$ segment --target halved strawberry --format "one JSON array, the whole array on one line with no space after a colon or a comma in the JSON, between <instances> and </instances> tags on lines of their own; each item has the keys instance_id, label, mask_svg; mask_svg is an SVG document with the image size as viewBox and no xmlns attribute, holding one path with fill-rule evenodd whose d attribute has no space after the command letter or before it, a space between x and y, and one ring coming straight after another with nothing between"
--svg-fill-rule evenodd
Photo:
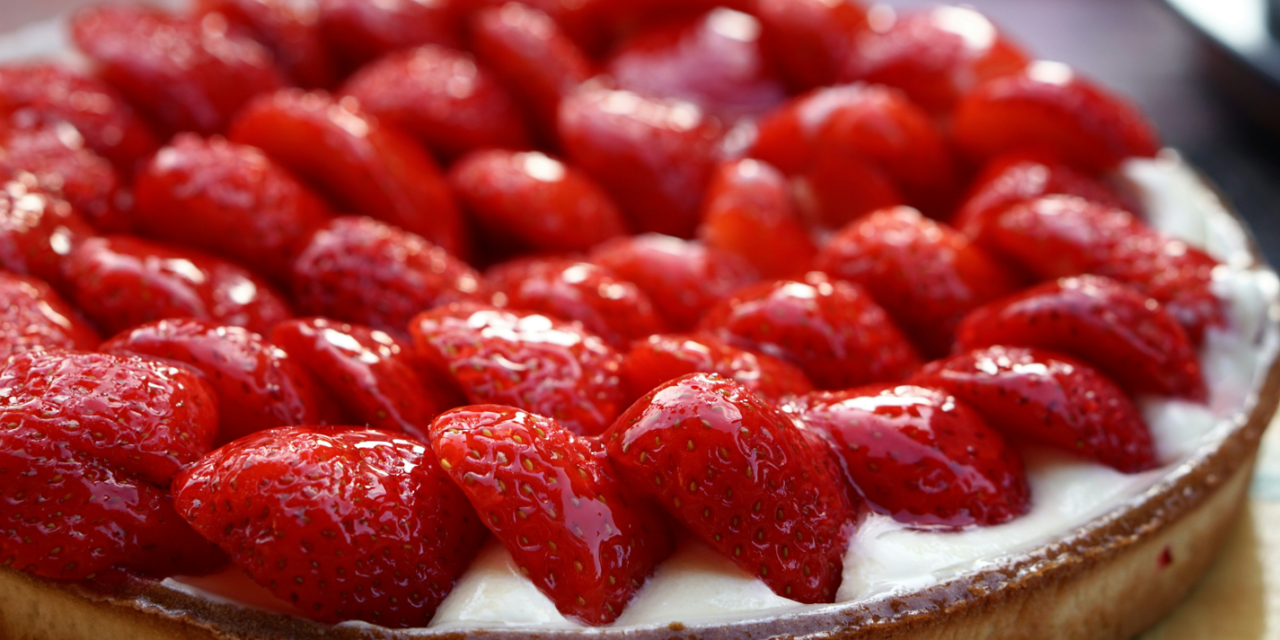
<instances>
[{"instance_id":1,"label":"halved strawberry","mask_svg":"<svg viewBox=\"0 0 1280 640\"><path fill-rule=\"evenodd\" d=\"M391 52L427 44L436 44L456 48L462 44L453 5L457 2L421 2L414 0L383 0L377 3L364 0L318 0L320 28L326 44L346 67L353 69L369 61Z\"/></svg>"},{"instance_id":2,"label":"halved strawberry","mask_svg":"<svg viewBox=\"0 0 1280 640\"><path fill-rule=\"evenodd\" d=\"M869 160L834 149L820 148L803 169L790 176L793 199L807 225L822 233L838 229L853 221L874 211L906 204L906 200L890 174Z\"/></svg>"},{"instance_id":3,"label":"halved strawberry","mask_svg":"<svg viewBox=\"0 0 1280 640\"><path fill-rule=\"evenodd\" d=\"M668 381L692 373L713 373L734 381L768 401L777 402L786 396L807 393L812 390L812 385L802 370L785 360L740 348L713 336L705 334L655 334L642 341L636 342L624 356L621 373L632 398L640 398Z\"/></svg>"},{"instance_id":4,"label":"halved strawberry","mask_svg":"<svg viewBox=\"0 0 1280 640\"><path fill-rule=\"evenodd\" d=\"M105 232L127 231L131 225L122 196L120 180L111 164L86 147L84 139L69 123L58 122L50 125L36 125L30 128L0 128L0 179L26 182L25 173L35 177L37 185L66 199L79 214L97 230Z\"/></svg>"},{"instance_id":5,"label":"halved strawberry","mask_svg":"<svg viewBox=\"0 0 1280 640\"><path fill-rule=\"evenodd\" d=\"M0 183L0 268L16 274L28 274L44 280L60 291L68 291L62 269L67 255L84 240L95 235L95 231L75 209L54 190L43 187L38 179L30 174L20 174L18 178Z\"/></svg>"},{"instance_id":6,"label":"halved strawberry","mask_svg":"<svg viewBox=\"0 0 1280 640\"><path fill-rule=\"evenodd\" d=\"M866 7L854 0L756 0L756 11L762 28L760 41L764 51L773 64L782 71L783 80L795 91L806 91L816 87L834 84L842 61L848 54L856 38L866 27Z\"/></svg>"},{"instance_id":7,"label":"halved strawberry","mask_svg":"<svg viewBox=\"0 0 1280 640\"><path fill-rule=\"evenodd\" d=\"M14 354L43 349L72 349L91 350L97 348L100 339L96 331L60 296L46 283L36 278L0 271L0 360Z\"/></svg>"},{"instance_id":8,"label":"halved strawberry","mask_svg":"<svg viewBox=\"0 0 1280 640\"><path fill-rule=\"evenodd\" d=\"M759 577L778 595L804 603L831 602L842 577L843 556L855 514L839 478L831 473L829 450L804 435L793 419L737 384L713 374L692 374L667 383L635 404L602 436L616 470L632 490L653 498L692 533L753 576Z\"/></svg>"},{"instance_id":9,"label":"halved strawberry","mask_svg":"<svg viewBox=\"0 0 1280 640\"><path fill-rule=\"evenodd\" d=\"M501 405L476 405L456 409L440 416L431 426L431 441L442 466L467 497L485 524L503 544L523 573L568 617L593 626L614 622L657 566L673 551L675 541L661 512L647 502L628 496L607 458L597 456L591 443L548 418Z\"/></svg>"},{"instance_id":10,"label":"halved strawberry","mask_svg":"<svg viewBox=\"0 0 1280 640\"><path fill-rule=\"evenodd\" d=\"M1137 408L1116 384L1091 367L1067 356L1032 348L993 346L975 350L930 363L910 379L909 383L945 390L981 412L989 424L1011 439L1037 442L1097 461L1127 473L1142 472L1158 465L1150 432Z\"/></svg>"},{"instance_id":11,"label":"halved strawberry","mask_svg":"<svg viewBox=\"0 0 1280 640\"><path fill-rule=\"evenodd\" d=\"M308 88L326 88L332 85L337 74L332 56L326 47L320 32L318 2L295 2L291 0L196 0L194 9L199 16L217 13L234 25L248 29L253 38L271 50L276 62L295 84Z\"/></svg>"},{"instance_id":12,"label":"halved strawberry","mask_svg":"<svg viewBox=\"0 0 1280 640\"><path fill-rule=\"evenodd\" d=\"M765 277L782 277L801 274L807 271L817 248L792 199L786 177L768 163L751 159L743 159L720 165L708 188L697 235L708 247L736 254L746 259Z\"/></svg>"}]
</instances>

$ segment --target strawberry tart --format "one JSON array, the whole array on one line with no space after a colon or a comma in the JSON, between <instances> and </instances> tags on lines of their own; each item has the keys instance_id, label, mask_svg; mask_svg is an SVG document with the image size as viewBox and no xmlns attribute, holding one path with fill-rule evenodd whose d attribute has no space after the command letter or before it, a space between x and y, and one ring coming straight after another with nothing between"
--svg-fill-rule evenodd
<instances>
[{"instance_id":1,"label":"strawberry tart","mask_svg":"<svg viewBox=\"0 0 1280 640\"><path fill-rule=\"evenodd\" d=\"M1212 561L1245 495L1259 439L1280 401L1280 284L1237 217L1128 102L1062 64L1038 60L974 9L950 7L904 12L842 0L437 0L200 0L166 5L94 4L0 38L0 233L0 638L1022 638L1132 638L1173 608Z\"/></svg>"}]
</instances>

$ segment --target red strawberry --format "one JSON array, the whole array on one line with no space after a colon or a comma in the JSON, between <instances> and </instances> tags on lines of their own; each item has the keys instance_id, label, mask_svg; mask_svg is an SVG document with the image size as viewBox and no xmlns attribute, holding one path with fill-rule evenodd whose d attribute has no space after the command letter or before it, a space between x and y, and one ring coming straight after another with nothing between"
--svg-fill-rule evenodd
<instances>
[{"instance_id":1,"label":"red strawberry","mask_svg":"<svg viewBox=\"0 0 1280 640\"><path fill-rule=\"evenodd\" d=\"M255 148L228 142L220 138L203 139L191 134L180 134L147 163L135 180L135 217L138 232L161 240L183 244L234 259L277 281L287 281L290 257L302 238L333 214L326 205L295 178Z\"/></svg>"},{"instance_id":2,"label":"red strawberry","mask_svg":"<svg viewBox=\"0 0 1280 640\"><path fill-rule=\"evenodd\" d=\"M286 90L254 101L240 112L230 127L230 140L259 148L276 161L326 195L342 210L368 215L420 235L455 255L466 256L469 247L463 222L439 168L426 152L403 131L380 123L360 109L357 101L350 99L336 100L323 93Z\"/></svg>"},{"instance_id":3,"label":"red strawberry","mask_svg":"<svg viewBox=\"0 0 1280 640\"><path fill-rule=\"evenodd\" d=\"M320 25L326 43L349 68L354 68L390 52L426 44L437 44L457 48L461 42L451 2L420 2L413 0L387 0L372 2L365 0L318 0Z\"/></svg>"},{"instance_id":4,"label":"red strawberry","mask_svg":"<svg viewBox=\"0 0 1280 640\"><path fill-rule=\"evenodd\" d=\"M292 292L301 312L364 324L404 336L408 322L418 312L455 301L480 298L486 295L487 287L479 274L464 263L421 237L369 218L338 217L316 230L302 243L292 266Z\"/></svg>"},{"instance_id":5,"label":"red strawberry","mask_svg":"<svg viewBox=\"0 0 1280 640\"><path fill-rule=\"evenodd\" d=\"M855 39L864 29L866 22L866 9L861 3L851 0L758 0L756 10L761 26L761 44L770 60L782 71L783 78L793 90L803 91L826 85L834 84L841 61L846 57Z\"/></svg>"},{"instance_id":6,"label":"red strawberry","mask_svg":"<svg viewBox=\"0 0 1280 640\"><path fill-rule=\"evenodd\" d=\"M583 330L579 324L560 321L536 313L510 311L473 303L457 303L418 315L409 326L418 350L453 375L473 404L506 404L555 419L574 433L593 435L602 432L623 408L626 393L618 376L621 356L598 337Z\"/></svg>"},{"instance_id":7,"label":"red strawberry","mask_svg":"<svg viewBox=\"0 0 1280 640\"><path fill-rule=\"evenodd\" d=\"M1081 77L1068 67L1058 63L1036 62L1020 72L985 82L966 95L955 109L953 135L960 148L976 161L983 162L1005 152L1025 149L1045 152L1070 163L1099 172L1111 171L1125 158L1137 156L1151 157L1160 149L1160 142L1150 124L1136 107Z\"/></svg>"},{"instance_id":8,"label":"red strawberry","mask_svg":"<svg viewBox=\"0 0 1280 640\"><path fill-rule=\"evenodd\" d=\"M325 88L333 83L336 73L333 62L320 33L317 3L286 0L196 0L196 13L201 16L217 13L236 26L248 29L256 40L271 50L277 63L296 84L309 88Z\"/></svg>"},{"instance_id":9,"label":"red strawberry","mask_svg":"<svg viewBox=\"0 0 1280 640\"><path fill-rule=\"evenodd\" d=\"M926 354L941 355L949 352L956 325L966 313L980 305L1012 293L1019 283L1002 265L954 229L923 217L913 209L897 208L877 212L845 227L828 243L814 260L814 268L827 273L831 278L854 282L864 287Z\"/></svg>"},{"instance_id":10,"label":"red strawberry","mask_svg":"<svg viewBox=\"0 0 1280 640\"><path fill-rule=\"evenodd\" d=\"M467 53L435 45L427 45L414 49L392 53L360 68L343 86L342 93L356 98L366 113L398 126L413 134L438 154L448 159L474 149L494 147L518 149L529 147L528 135L515 103L494 77Z\"/></svg>"},{"instance_id":11,"label":"red strawberry","mask_svg":"<svg viewBox=\"0 0 1280 640\"><path fill-rule=\"evenodd\" d=\"M71 33L76 46L94 62L103 78L170 131L190 130L208 134L223 131L234 113L255 95L274 91L285 85L270 53L256 42L229 32L226 19L202 19L174 16L146 5L97 5L78 11L71 20Z\"/></svg>"},{"instance_id":12,"label":"red strawberry","mask_svg":"<svg viewBox=\"0 0 1280 640\"><path fill-rule=\"evenodd\" d=\"M697 236L709 247L737 254L748 260L764 277L782 277L804 273L808 268L817 249L790 195L787 179L768 163L750 159L744 159L720 165L707 191Z\"/></svg>"},{"instance_id":13,"label":"red strawberry","mask_svg":"<svg viewBox=\"0 0 1280 640\"><path fill-rule=\"evenodd\" d=\"M673 550L674 540L662 514L647 502L628 497L607 459L597 457L590 443L549 418L498 405L477 405L445 412L431 426L431 441L442 466L464 492L483 521L508 550L521 572L552 600L563 615L590 625L603 625L614 621L656 568Z\"/></svg>"},{"instance_id":14,"label":"red strawberry","mask_svg":"<svg viewBox=\"0 0 1280 640\"><path fill-rule=\"evenodd\" d=\"M838 229L870 212L905 204L905 200L894 180L886 171L865 159L836 150L820 148L805 169L791 176L793 198L807 224L821 231Z\"/></svg>"},{"instance_id":15,"label":"red strawberry","mask_svg":"<svg viewBox=\"0 0 1280 640\"><path fill-rule=\"evenodd\" d=\"M386 627L425 627L459 575L467 568L484 540L484 530L466 499L441 470L429 446L377 430L323 431L305 427L288 427L256 433L217 450L174 479L176 509L195 529L223 548L242 569L277 596L319 621L365 620Z\"/></svg>"},{"instance_id":16,"label":"red strawberry","mask_svg":"<svg viewBox=\"0 0 1280 640\"><path fill-rule=\"evenodd\" d=\"M106 232L127 231L131 223L121 206L120 181L111 164L84 146L84 139L71 125L59 122L48 126L40 125L35 128L0 130L0 179L28 182L24 174L34 176L38 185L61 196L96 229Z\"/></svg>"},{"instance_id":17,"label":"red strawberry","mask_svg":"<svg viewBox=\"0 0 1280 640\"><path fill-rule=\"evenodd\" d=\"M1074 356L1096 367L1132 392L1171 395L1202 401L1208 396L1196 352L1179 323L1154 301L1113 280L1094 276L1081 276L1043 284L977 309L964 318L956 333L956 348L961 351L998 344L1044 348Z\"/></svg>"},{"instance_id":18,"label":"red strawberry","mask_svg":"<svg viewBox=\"0 0 1280 640\"><path fill-rule=\"evenodd\" d=\"M801 369L785 360L739 348L713 336L702 334L666 334L649 336L646 340L634 344L624 357L621 374L633 398L639 398L666 382L691 373L715 373L740 385L767 400L776 402L785 396L807 393L812 390L812 385Z\"/></svg>"},{"instance_id":19,"label":"red strawberry","mask_svg":"<svg viewBox=\"0 0 1280 640\"><path fill-rule=\"evenodd\" d=\"M287 302L267 284L239 266L195 251L153 243L127 236L93 237L83 242L68 256L65 269L71 290L70 298L106 333L115 333L158 319L178 317L192 317L245 327L260 333L291 315Z\"/></svg>"},{"instance_id":20,"label":"red strawberry","mask_svg":"<svg viewBox=\"0 0 1280 640\"><path fill-rule=\"evenodd\" d=\"M930 363L910 379L909 383L945 390L979 411L991 426L1013 440L1027 440L1054 447L1100 462L1126 473L1143 472L1158 465L1149 429L1131 400L1110 380L1094 369L1069 357L1038 349L992 346Z\"/></svg>"},{"instance_id":21,"label":"red strawberry","mask_svg":"<svg viewBox=\"0 0 1280 640\"><path fill-rule=\"evenodd\" d=\"M447 175L454 192L482 231L486 240L497 247L544 251L584 251L603 241L627 233L626 219L609 196L586 175L575 168L538 152L519 153L496 149L475 152L457 161Z\"/></svg>"},{"instance_id":22,"label":"red strawberry","mask_svg":"<svg viewBox=\"0 0 1280 640\"><path fill-rule=\"evenodd\" d=\"M78 312L74 309L48 285L35 278L0 271L0 362L9 355L37 350L57 348L91 350L96 348L100 341L96 331L81 318Z\"/></svg>"},{"instance_id":23,"label":"red strawberry","mask_svg":"<svg viewBox=\"0 0 1280 640\"><path fill-rule=\"evenodd\" d=\"M617 472L629 487L656 500L688 530L750 574L760 578L777 594L804 603L831 602L842 577L842 559L855 514L839 478L828 463L830 452L805 436L792 419L739 385L713 374L693 374L665 384L634 405L602 436Z\"/></svg>"},{"instance_id":24,"label":"red strawberry","mask_svg":"<svg viewBox=\"0 0 1280 640\"><path fill-rule=\"evenodd\" d=\"M840 281L830 281L822 274L813 271L801 281L781 280L767 281L740 290L711 309L702 320L701 329L735 345L784 359L798 365L818 389L842 389L874 382L902 380L920 366L919 356L881 307L858 285Z\"/></svg>"},{"instance_id":25,"label":"red strawberry","mask_svg":"<svg viewBox=\"0 0 1280 640\"><path fill-rule=\"evenodd\" d=\"M791 400L784 409L795 414L805 425L829 438L851 482L874 511L891 515L895 520L909 524L955 527L1001 524L1027 512L1030 507L1029 489L1021 458L977 413L950 394L933 389L908 385L886 384L834 392L820 392Z\"/></svg>"},{"instance_id":26,"label":"red strawberry","mask_svg":"<svg viewBox=\"0 0 1280 640\"><path fill-rule=\"evenodd\" d=\"M634 283L651 299L670 327L679 331L692 328L705 311L721 299L742 287L757 281L759 276L745 259L733 253L711 248L699 243L656 234L645 234L615 239L597 246L590 254L591 261L613 272L620 278Z\"/></svg>"},{"instance_id":27,"label":"red strawberry","mask_svg":"<svg viewBox=\"0 0 1280 640\"><path fill-rule=\"evenodd\" d=\"M332 421L329 399L323 396L300 358L293 358L258 334L243 328L197 319L166 319L140 326L114 337L101 345L100 351L107 353L145 355L188 364L203 374L217 394L220 423L215 443L219 445L267 428Z\"/></svg>"},{"instance_id":28,"label":"red strawberry","mask_svg":"<svg viewBox=\"0 0 1280 640\"><path fill-rule=\"evenodd\" d=\"M508 307L519 310L532 311L568 320L575 320L617 349L625 349L633 341L664 330L665 325L648 296L633 283L619 279L604 267L567 258L544 257L520 259L498 265L485 273L488 281Z\"/></svg>"},{"instance_id":29,"label":"red strawberry","mask_svg":"<svg viewBox=\"0 0 1280 640\"><path fill-rule=\"evenodd\" d=\"M284 349L306 371L317 377L328 396L335 399L352 421L373 428L394 432L401 432L425 441L431 421L444 410L463 403L447 374L435 375L410 344L385 333L364 326L341 323L321 318L289 320L278 325L271 334L272 341Z\"/></svg>"},{"instance_id":30,"label":"red strawberry","mask_svg":"<svg viewBox=\"0 0 1280 640\"><path fill-rule=\"evenodd\" d=\"M0 267L15 274L30 274L46 281L59 290L66 291L66 283L62 273L63 263L69 253L85 239L94 235L94 230L71 206L55 192L40 186L40 182L30 174L24 174L17 179L5 182L0 187Z\"/></svg>"}]
</instances>

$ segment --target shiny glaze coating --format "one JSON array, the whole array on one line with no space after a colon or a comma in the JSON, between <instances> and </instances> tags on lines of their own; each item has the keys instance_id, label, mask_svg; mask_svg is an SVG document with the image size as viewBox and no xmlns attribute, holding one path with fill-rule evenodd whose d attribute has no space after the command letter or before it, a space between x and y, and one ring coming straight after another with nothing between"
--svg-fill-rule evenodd
<instances>
[{"instance_id":1,"label":"shiny glaze coating","mask_svg":"<svg viewBox=\"0 0 1280 640\"><path fill-rule=\"evenodd\" d=\"M93 350L98 347L100 339L95 329L82 318L79 313L47 284L37 278L0 271L0 359L16 353L45 349L66 349Z\"/></svg>"},{"instance_id":2,"label":"shiny glaze coating","mask_svg":"<svg viewBox=\"0 0 1280 640\"><path fill-rule=\"evenodd\" d=\"M783 79L793 91L803 91L834 83L841 64L850 51L855 37L866 27L866 7L854 0L757 0L756 12L762 26L761 44L769 59L780 69Z\"/></svg>"},{"instance_id":3,"label":"shiny glaze coating","mask_svg":"<svg viewBox=\"0 0 1280 640\"><path fill-rule=\"evenodd\" d=\"M332 84L336 76L332 55L326 47L320 32L318 3L312 1L282 0L195 0L195 12L199 15L218 13L232 24L249 30L253 38L271 50L276 63L294 83L307 88L326 88Z\"/></svg>"},{"instance_id":4,"label":"shiny glaze coating","mask_svg":"<svg viewBox=\"0 0 1280 640\"><path fill-rule=\"evenodd\" d=\"M435 44L457 48L461 45L454 14L454 0L383 0L379 2L369 2L365 0L318 0L320 27L325 42L342 64L351 69L390 52L427 44Z\"/></svg>"},{"instance_id":5,"label":"shiny glaze coating","mask_svg":"<svg viewBox=\"0 0 1280 640\"><path fill-rule=\"evenodd\" d=\"M740 348L711 335L694 333L690 334L655 334L635 342L625 354L621 372L633 398L640 398L666 382L691 373L714 373L733 381L770 402L779 402L786 396L811 392L812 385L801 369L786 360Z\"/></svg>"},{"instance_id":6,"label":"shiny glaze coating","mask_svg":"<svg viewBox=\"0 0 1280 640\"><path fill-rule=\"evenodd\" d=\"M15 274L29 274L45 281L61 291L67 291L62 268L68 254L85 239L97 234L82 216L54 190L41 187L40 182L34 175L24 174L0 185L0 267Z\"/></svg>"},{"instance_id":7,"label":"shiny glaze coating","mask_svg":"<svg viewBox=\"0 0 1280 640\"><path fill-rule=\"evenodd\" d=\"M736 254L749 261L763 277L784 277L798 275L807 271L818 248L801 218L791 194L791 185L783 174L766 162L750 159L743 159L722 164L717 170L707 190L697 236L709 247Z\"/></svg>"},{"instance_id":8,"label":"shiny glaze coating","mask_svg":"<svg viewBox=\"0 0 1280 640\"><path fill-rule=\"evenodd\" d=\"M125 202L120 198L121 184L112 164L86 147L84 139L74 127L64 121L51 124L36 124L26 128L0 129L0 178L26 182L26 175L34 176L38 185L65 198L79 214L96 229L103 232L127 231L130 226L128 215L121 206Z\"/></svg>"}]
</instances>

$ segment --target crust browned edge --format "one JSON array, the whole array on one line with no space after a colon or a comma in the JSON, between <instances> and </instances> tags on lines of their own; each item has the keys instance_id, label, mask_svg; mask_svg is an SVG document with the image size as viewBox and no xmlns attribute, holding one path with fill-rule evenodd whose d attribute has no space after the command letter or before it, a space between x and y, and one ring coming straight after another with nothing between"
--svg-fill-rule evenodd
<instances>
[{"instance_id":1,"label":"crust browned edge","mask_svg":"<svg viewBox=\"0 0 1280 640\"><path fill-rule=\"evenodd\" d=\"M206 601L161 586L155 581L135 579L111 587L48 580L0 568L0 639L158 640L172 638L247 639L302 638L430 638L434 640L571 640L595 638L719 640L776 638L825 640L1078 638L1126 640L1160 619L1187 594L1212 561L1244 499L1259 442L1280 401L1280 357L1269 367L1247 420L1213 448L1196 455L1147 492L1138 506L1126 507L1094 521L1059 542L1001 566L903 596L850 605L837 605L760 620L701 626L673 624L630 630L538 631L518 628L477 631L429 631L405 634L370 626L328 626L297 618ZM1255 264L1266 265L1250 235Z\"/></svg>"}]
</instances>

